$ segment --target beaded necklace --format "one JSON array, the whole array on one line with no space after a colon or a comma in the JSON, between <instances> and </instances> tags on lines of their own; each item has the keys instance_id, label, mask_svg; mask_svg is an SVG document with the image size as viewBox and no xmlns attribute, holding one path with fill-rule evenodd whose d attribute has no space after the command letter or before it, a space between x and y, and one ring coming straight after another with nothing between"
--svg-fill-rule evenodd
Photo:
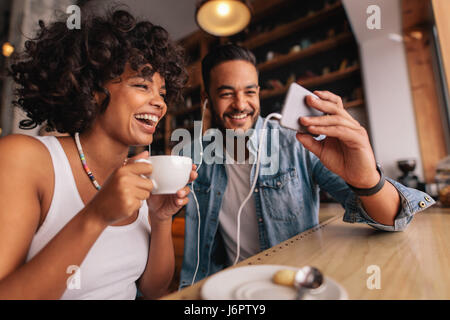
<instances>
[{"instance_id":1,"label":"beaded necklace","mask_svg":"<svg viewBox=\"0 0 450 320\"><path fill-rule=\"evenodd\" d=\"M79 133L77 131L75 134L75 140L80 158L84 169L96 189L100 191L101 187L95 178L88 166L85 158L84 153L82 149L79 137Z\"/></svg>"}]
</instances>

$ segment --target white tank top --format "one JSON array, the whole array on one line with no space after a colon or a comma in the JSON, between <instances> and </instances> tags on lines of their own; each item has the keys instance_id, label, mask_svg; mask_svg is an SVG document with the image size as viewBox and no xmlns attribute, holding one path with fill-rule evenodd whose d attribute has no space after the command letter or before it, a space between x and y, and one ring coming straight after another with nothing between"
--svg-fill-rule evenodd
<instances>
[{"instance_id":1,"label":"white tank top","mask_svg":"<svg viewBox=\"0 0 450 320\"><path fill-rule=\"evenodd\" d=\"M124 226L110 226L105 229L91 248L81 265L74 267L66 266L67 278L71 284L60 299L85 299L94 300L115 299L119 300L126 299L135 299L137 291L135 281L139 279L146 267L148 255L150 234L150 226L148 220L148 210L146 201L140 209L138 218L132 223ZM49 136L45 137L35 137L43 143L49 150L53 164L54 172L54 193L48 213L38 232L34 236L27 257L27 262L35 256L77 213L83 209L84 205L79 194L69 162L63 149L56 137ZM76 267L80 267L75 275Z\"/></svg>"}]
</instances>

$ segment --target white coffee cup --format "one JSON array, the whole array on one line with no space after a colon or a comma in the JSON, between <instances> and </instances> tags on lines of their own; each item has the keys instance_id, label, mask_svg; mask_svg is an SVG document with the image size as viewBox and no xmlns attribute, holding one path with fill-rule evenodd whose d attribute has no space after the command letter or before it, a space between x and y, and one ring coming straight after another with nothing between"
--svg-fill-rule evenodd
<instances>
[{"instance_id":1,"label":"white coffee cup","mask_svg":"<svg viewBox=\"0 0 450 320\"><path fill-rule=\"evenodd\" d=\"M174 194L179 190L186 186L189 181L190 174L192 169L192 159L188 157L168 155L163 155L159 156L152 156L148 158L135 160L135 162L142 162L151 164L153 168L152 174L147 178L151 179L153 186L152 194Z\"/></svg>"}]
</instances>

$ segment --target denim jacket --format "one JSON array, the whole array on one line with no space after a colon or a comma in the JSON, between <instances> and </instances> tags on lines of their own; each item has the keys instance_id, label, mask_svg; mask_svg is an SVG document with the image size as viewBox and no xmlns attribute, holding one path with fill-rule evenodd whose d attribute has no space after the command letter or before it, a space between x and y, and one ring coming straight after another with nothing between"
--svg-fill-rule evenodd
<instances>
[{"instance_id":1,"label":"denim jacket","mask_svg":"<svg viewBox=\"0 0 450 320\"><path fill-rule=\"evenodd\" d=\"M376 222L365 212L358 197L347 185L344 180L324 167L317 157L306 149L295 137L295 132L280 126L278 122L269 120L265 132L268 146L273 138L273 132L278 132L277 141L273 145L278 148L279 157L276 171L260 170L254 194L259 235L259 242L261 251L269 248L317 225L320 201L319 190L323 189L345 208L343 220L350 223L365 223L375 228L387 231L403 231L411 221L414 214L425 209L435 203L433 199L421 191L409 188L391 179L386 178L397 190L401 199L401 208L395 219L394 226L387 226ZM219 213L227 183L227 177L224 164L216 163L202 163L194 184L194 190L200 209L200 232L198 236L198 217L196 205L191 192L185 215L185 235L183 263L180 278L180 289L192 283L197 264L197 240L199 235L200 244L199 253L200 261L194 283L225 268L226 254L222 238L218 231L219 221ZM259 134L251 134L249 148L255 150L259 142ZM254 133L260 133L263 125L263 118L259 117L256 123ZM255 168L253 167L249 181L253 181Z\"/></svg>"}]
</instances>

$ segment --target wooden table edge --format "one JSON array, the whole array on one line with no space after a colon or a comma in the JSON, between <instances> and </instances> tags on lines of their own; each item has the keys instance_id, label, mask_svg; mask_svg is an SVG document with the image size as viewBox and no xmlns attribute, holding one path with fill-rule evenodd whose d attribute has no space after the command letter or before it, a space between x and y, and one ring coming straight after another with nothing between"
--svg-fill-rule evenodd
<instances>
[{"instance_id":1,"label":"wooden table edge","mask_svg":"<svg viewBox=\"0 0 450 320\"><path fill-rule=\"evenodd\" d=\"M234 268L246 266L251 265L255 265L262 264L264 257L270 256L270 253L275 253L284 248L289 246L289 243L293 243L296 241L300 241L304 239L311 234L325 227L338 219L343 217L344 213L340 213L323 221L317 225L294 236L282 242L277 245L263 251L247 259L242 261L234 266L228 267L218 272L220 272ZM208 280L212 275L199 281L192 285L193 286L186 287L178 291L170 293L160 298L159 300L202 300L200 292L204 282ZM195 297L190 297L189 291L194 289L194 293L196 293ZM183 296L183 293L187 293L187 294Z\"/></svg>"}]
</instances>

